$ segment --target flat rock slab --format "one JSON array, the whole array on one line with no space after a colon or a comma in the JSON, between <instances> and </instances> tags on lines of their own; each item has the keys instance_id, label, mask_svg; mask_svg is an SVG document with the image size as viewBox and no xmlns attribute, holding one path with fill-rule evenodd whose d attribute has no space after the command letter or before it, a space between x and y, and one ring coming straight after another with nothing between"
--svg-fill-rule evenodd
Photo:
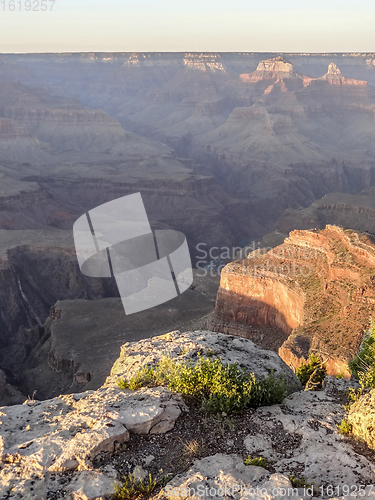
<instances>
[{"instance_id":1,"label":"flat rock slab","mask_svg":"<svg viewBox=\"0 0 375 500\"><path fill-rule=\"evenodd\" d=\"M114 488L115 481L110 477L99 472L91 471L83 471L76 476L66 488L67 490L71 492L71 498L77 500L96 500L100 498L105 499L112 496L115 492L115 486Z\"/></svg>"},{"instance_id":2,"label":"flat rock slab","mask_svg":"<svg viewBox=\"0 0 375 500\"><path fill-rule=\"evenodd\" d=\"M312 486L296 487L292 485L288 475L280 473L271 473L261 467L255 466L245 466L242 457L234 455L217 454L194 462L193 466L185 473L175 476L161 491L156 497L157 500L180 500L186 498L193 500L198 500L230 498L234 500L279 500L283 498L288 498L296 500L310 500L315 494L314 500L324 498L332 500L336 498L348 500L352 498L359 498L358 495L334 497L325 496L317 496L326 491L334 491L334 488L318 488L314 490ZM366 487L360 496L375 499L375 494L370 487ZM355 484L359 485L358 480Z\"/></svg>"},{"instance_id":3,"label":"flat rock slab","mask_svg":"<svg viewBox=\"0 0 375 500\"><path fill-rule=\"evenodd\" d=\"M58 473L46 473L42 478L36 475L26 480L22 478L17 481L14 485L8 496L0 496L2 498L29 500L43 500L48 498L52 498L58 500L113 500L115 491L115 483L118 483L116 475L94 471L82 471L76 473L72 478L68 478Z\"/></svg>"},{"instance_id":4,"label":"flat rock slab","mask_svg":"<svg viewBox=\"0 0 375 500\"><path fill-rule=\"evenodd\" d=\"M260 348L251 341L243 338L209 331L186 332L181 334L178 330L167 334L135 342L129 342L122 347L120 356L112 368L110 377L107 378L106 385L112 385L120 378L129 378L137 373L141 367L146 365L151 366L156 364L163 356L168 355L181 361L188 360L196 361L198 354L211 357L220 357L224 363L237 363L249 372L253 372L257 378L268 376L273 370L275 377L285 377L289 393L302 389L300 382L293 372L276 353Z\"/></svg>"},{"instance_id":5,"label":"flat rock slab","mask_svg":"<svg viewBox=\"0 0 375 500\"><path fill-rule=\"evenodd\" d=\"M77 395L63 396L42 402L29 401L22 405L0 408L0 498L5 497L22 483L49 473L89 469L97 456L103 455L109 458L111 454L130 438L129 431L139 434L156 433L163 433L172 429L176 420L185 406L180 398L164 388L145 388L135 391L123 391L115 387L107 387Z\"/></svg>"}]
</instances>

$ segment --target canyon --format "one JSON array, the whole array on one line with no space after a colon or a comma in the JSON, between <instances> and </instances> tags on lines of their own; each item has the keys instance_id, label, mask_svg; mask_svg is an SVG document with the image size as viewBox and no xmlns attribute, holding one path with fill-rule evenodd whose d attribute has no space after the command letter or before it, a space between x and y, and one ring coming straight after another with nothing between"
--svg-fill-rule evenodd
<instances>
[{"instance_id":1,"label":"canyon","mask_svg":"<svg viewBox=\"0 0 375 500\"><path fill-rule=\"evenodd\" d=\"M350 377L348 362L359 351L375 302L375 53L319 54L239 53L94 53L0 54L0 498L28 499L113 500L115 483L128 474L173 474L172 487L183 488L197 481L216 488L227 482L265 487L268 497L275 500L272 487L292 487L291 476L321 485L374 484L374 455L338 432L347 392L359 386ZM193 284L185 293L166 303L137 314L125 315L114 278L89 278L80 272L73 237L73 223L83 214L104 203L139 191L152 229L173 229L185 233L193 264ZM287 396L280 404L248 410L243 416L220 414L212 418L165 387L144 387L133 391L119 389L118 380L136 374L141 367L153 367L165 354L195 364L201 355L234 363L261 378L273 373L286 380ZM303 391L295 370L314 352L324 361L328 373L321 391ZM371 413L362 417L373 404L371 395L357 414L354 407L349 417L354 429L373 447ZM248 454L266 459L268 469L243 463ZM197 439L199 453L190 456L185 448ZM174 499L164 487L157 494L158 500ZM297 498L312 500L300 487Z\"/></svg>"},{"instance_id":2,"label":"canyon","mask_svg":"<svg viewBox=\"0 0 375 500\"><path fill-rule=\"evenodd\" d=\"M295 229L323 228L328 224L373 233L374 138L375 78L375 54L318 54L196 53L167 53L7 54L0 57L0 246L1 250L0 329L0 370L5 404L36 392L42 399L72 390L97 389L116 358L123 335L133 339L161 334L165 329L205 326L211 322L219 277L205 280L196 271L193 288L170 305L129 320L121 314L117 289L112 280L86 278L79 272L71 233L75 219L102 203L140 191L152 229L175 229L185 233L194 266L200 261L198 243L208 248L238 248L258 239L278 245ZM267 311L259 309L252 331L253 340L276 351L303 322L302 296L279 282L272 293L259 285L256 293L273 303ZM99 339L101 321L95 312L101 310L107 326L104 343L108 352L101 369L92 369L82 346L90 335ZM246 313L237 311L235 321L237 333L247 335ZM242 303L241 289L234 286L231 302ZM81 340L74 334L89 325ZM349 348L347 357L355 351L357 339ZM208 256L203 264L210 267L212 259ZM218 305L224 296L219 290ZM279 303L270 296L280 297Z\"/></svg>"}]
</instances>

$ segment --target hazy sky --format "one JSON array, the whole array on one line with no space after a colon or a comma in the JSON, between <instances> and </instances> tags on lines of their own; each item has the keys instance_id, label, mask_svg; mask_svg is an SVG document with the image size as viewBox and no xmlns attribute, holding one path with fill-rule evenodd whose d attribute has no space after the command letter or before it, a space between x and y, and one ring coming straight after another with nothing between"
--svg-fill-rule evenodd
<instances>
[{"instance_id":1,"label":"hazy sky","mask_svg":"<svg viewBox=\"0 0 375 500\"><path fill-rule=\"evenodd\" d=\"M375 0L257 0L138 0L56 0L51 11L52 0L0 0L0 52L122 51L263 51L286 52L375 52Z\"/></svg>"}]
</instances>

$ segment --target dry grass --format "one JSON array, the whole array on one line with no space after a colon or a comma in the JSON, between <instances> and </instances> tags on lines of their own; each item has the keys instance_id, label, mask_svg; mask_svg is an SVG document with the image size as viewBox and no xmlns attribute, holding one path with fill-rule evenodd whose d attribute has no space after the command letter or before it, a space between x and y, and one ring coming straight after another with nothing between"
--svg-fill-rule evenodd
<instances>
[{"instance_id":1,"label":"dry grass","mask_svg":"<svg viewBox=\"0 0 375 500\"><path fill-rule=\"evenodd\" d=\"M195 439L188 442L184 442L181 440L182 445L183 443L183 455L190 458L199 456L202 452L204 448L203 438L200 443L196 440Z\"/></svg>"}]
</instances>

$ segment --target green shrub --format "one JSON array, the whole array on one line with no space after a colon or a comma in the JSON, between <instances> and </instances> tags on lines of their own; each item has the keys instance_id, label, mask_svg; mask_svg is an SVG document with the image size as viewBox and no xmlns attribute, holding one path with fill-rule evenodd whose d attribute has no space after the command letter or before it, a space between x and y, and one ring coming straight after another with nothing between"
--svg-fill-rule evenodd
<instances>
[{"instance_id":1,"label":"green shrub","mask_svg":"<svg viewBox=\"0 0 375 500\"><path fill-rule=\"evenodd\" d=\"M336 379L344 379L344 374L341 372L336 375Z\"/></svg>"},{"instance_id":2,"label":"green shrub","mask_svg":"<svg viewBox=\"0 0 375 500\"><path fill-rule=\"evenodd\" d=\"M311 389L316 390L321 388L323 382L326 375L326 369L324 365L320 359L316 354L312 353L309 357L309 362L307 363L302 362L298 369L296 371L296 375L300 380L303 386L307 389Z\"/></svg>"},{"instance_id":3,"label":"green shrub","mask_svg":"<svg viewBox=\"0 0 375 500\"><path fill-rule=\"evenodd\" d=\"M168 474L166 475L162 474L157 478L153 478L150 472L146 479L136 479L130 472L128 476L124 476L122 484L120 485L116 482L114 486L115 490L115 496L116 500L131 500L148 495L158 487L163 487L173 478L173 474Z\"/></svg>"},{"instance_id":4,"label":"green shrub","mask_svg":"<svg viewBox=\"0 0 375 500\"><path fill-rule=\"evenodd\" d=\"M290 475L288 475L289 480L290 480L293 487L296 488L309 488L313 487L315 493L315 483L307 483L307 481L303 478L295 478L294 476Z\"/></svg>"},{"instance_id":5,"label":"green shrub","mask_svg":"<svg viewBox=\"0 0 375 500\"><path fill-rule=\"evenodd\" d=\"M195 365L191 360L180 362L169 357L164 357L153 367L144 367L133 377L129 380L118 380L118 386L123 389L137 389L143 386L153 387L158 386L165 386L173 391L197 398L201 401L204 409L212 413L240 413L250 407L257 407L279 403L286 397L286 384L284 379L276 379L272 372L267 378L256 379L253 373L247 374L245 370L236 364L223 363L221 359L216 359L200 357Z\"/></svg>"},{"instance_id":6,"label":"green shrub","mask_svg":"<svg viewBox=\"0 0 375 500\"><path fill-rule=\"evenodd\" d=\"M370 328L363 341L362 346L358 354L349 363L349 367L354 377L358 379L362 387L375 388L375 323L372 317L370 319Z\"/></svg>"},{"instance_id":7,"label":"green shrub","mask_svg":"<svg viewBox=\"0 0 375 500\"><path fill-rule=\"evenodd\" d=\"M351 405L352 404L358 401L361 397L363 393L363 388L360 388L356 389L352 387L351 387L346 391L345 392L349 401L348 405L344 406L345 409L349 410L349 409Z\"/></svg>"},{"instance_id":8,"label":"green shrub","mask_svg":"<svg viewBox=\"0 0 375 500\"><path fill-rule=\"evenodd\" d=\"M261 457L255 458L251 458L251 456L249 454L248 456L244 461L244 465L248 466L253 465L253 466L257 466L265 468L267 467L267 463L265 459Z\"/></svg>"},{"instance_id":9,"label":"green shrub","mask_svg":"<svg viewBox=\"0 0 375 500\"><path fill-rule=\"evenodd\" d=\"M351 433L352 429L352 425L344 419L342 419L340 425L337 425L338 429L340 434L346 435Z\"/></svg>"},{"instance_id":10,"label":"green shrub","mask_svg":"<svg viewBox=\"0 0 375 500\"><path fill-rule=\"evenodd\" d=\"M115 484L115 498L121 500L129 500L134 499L141 495L146 495L152 492L159 484L159 480L155 478L152 478L151 473L146 480L140 479L136 479L129 473L128 477L124 475L124 480L121 485Z\"/></svg>"}]
</instances>

